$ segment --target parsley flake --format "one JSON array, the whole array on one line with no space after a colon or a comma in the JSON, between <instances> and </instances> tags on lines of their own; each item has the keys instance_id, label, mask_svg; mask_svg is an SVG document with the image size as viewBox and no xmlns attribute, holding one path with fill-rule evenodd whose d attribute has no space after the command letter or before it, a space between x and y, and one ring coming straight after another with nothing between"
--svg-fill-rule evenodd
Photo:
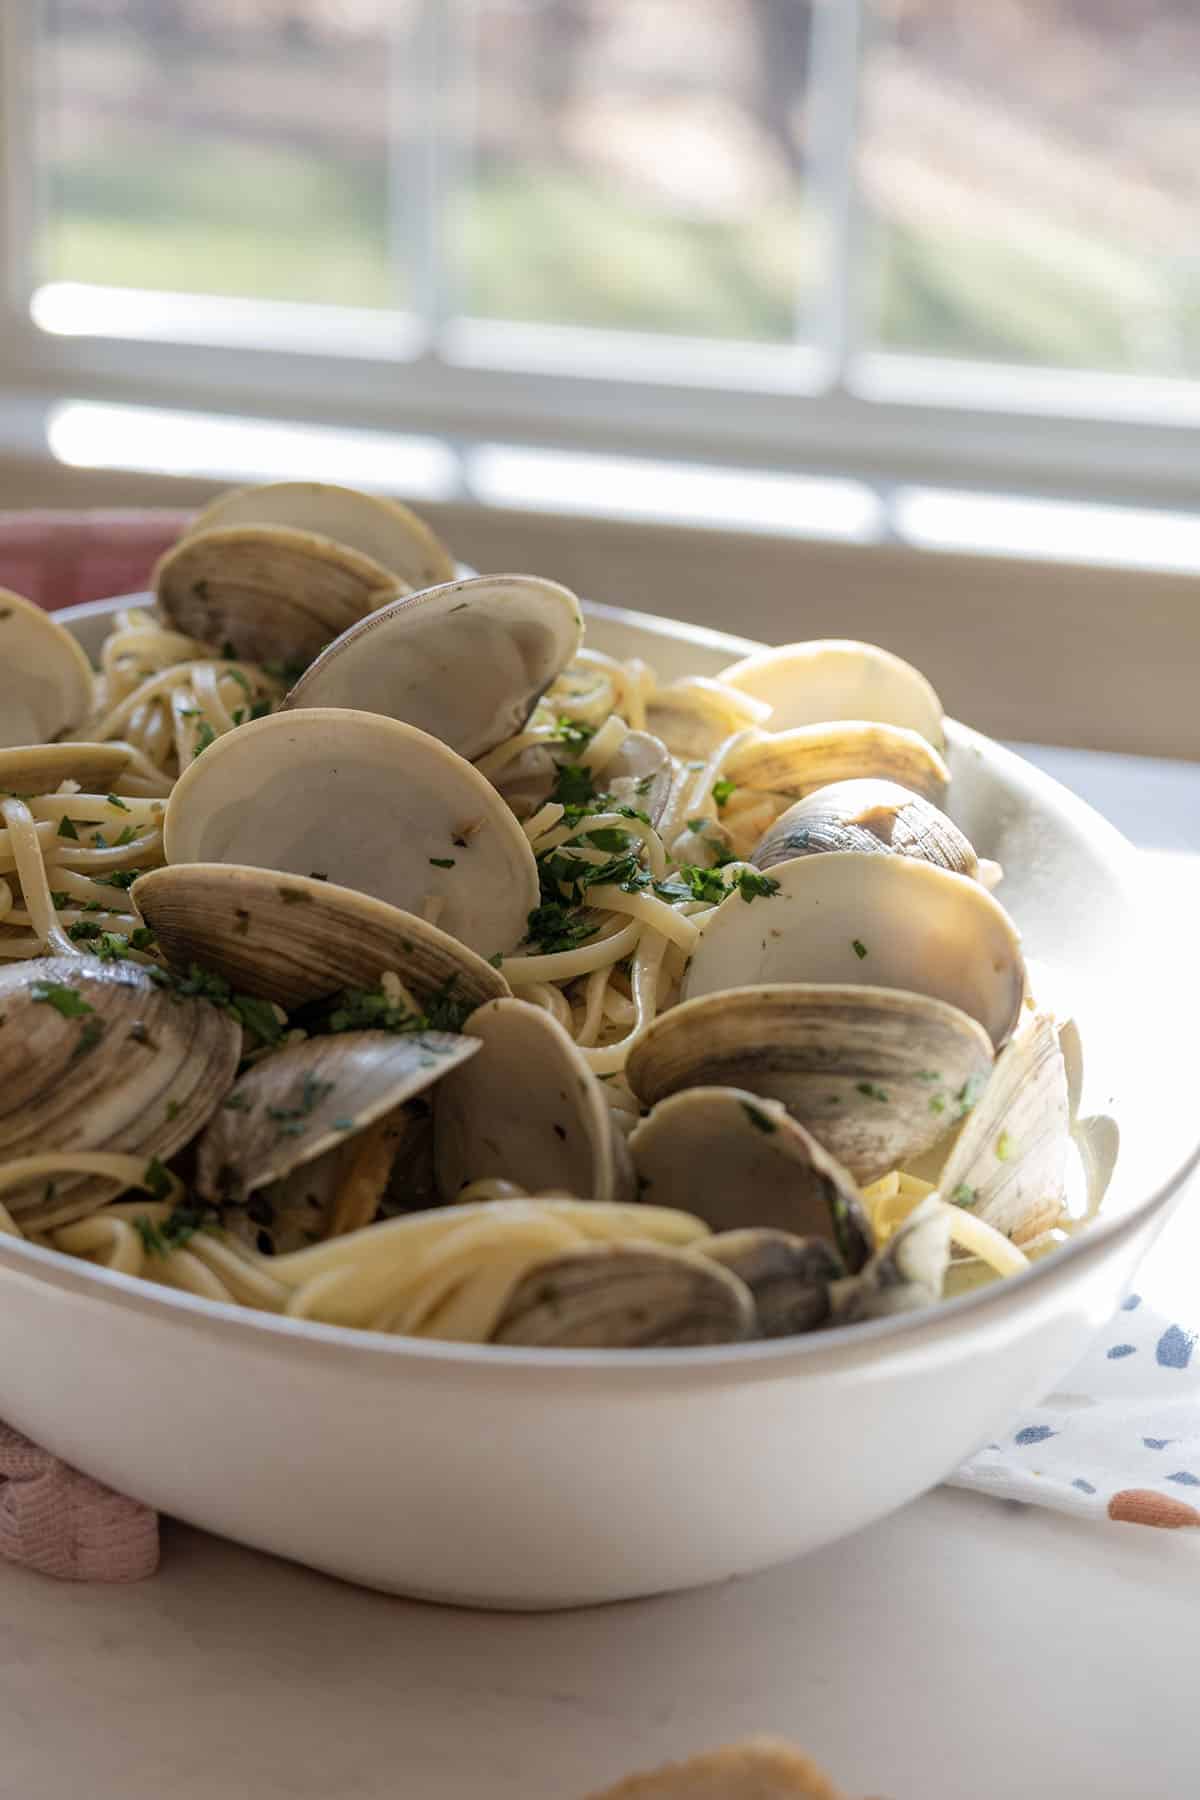
<instances>
[{"instance_id":1,"label":"parsley flake","mask_svg":"<svg viewBox=\"0 0 1200 1800\"><path fill-rule=\"evenodd\" d=\"M856 956L860 960L865 959L868 954L867 947L857 938L852 940L852 947Z\"/></svg>"},{"instance_id":2,"label":"parsley flake","mask_svg":"<svg viewBox=\"0 0 1200 1800\"><path fill-rule=\"evenodd\" d=\"M711 790L713 798L718 808L723 808L736 790L736 784L727 778L722 778L715 782Z\"/></svg>"}]
</instances>

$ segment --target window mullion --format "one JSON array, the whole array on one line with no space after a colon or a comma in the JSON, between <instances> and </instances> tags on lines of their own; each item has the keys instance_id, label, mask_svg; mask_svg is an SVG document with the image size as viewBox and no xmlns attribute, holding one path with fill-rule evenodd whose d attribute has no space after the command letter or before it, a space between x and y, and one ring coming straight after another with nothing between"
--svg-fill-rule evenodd
<instances>
[{"instance_id":1,"label":"window mullion","mask_svg":"<svg viewBox=\"0 0 1200 1800\"><path fill-rule=\"evenodd\" d=\"M819 0L813 10L810 84L809 183L825 235L828 271L821 298L807 322L816 332L817 347L829 358L832 387L845 388L848 368L859 346L861 330L863 215L858 175L862 64L866 38L868 0Z\"/></svg>"},{"instance_id":2,"label":"window mullion","mask_svg":"<svg viewBox=\"0 0 1200 1800\"><path fill-rule=\"evenodd\" d=\"M455 152L457 73L459 62L459 8L436 0L423 0L409 24L395 26L392 37L391 229L393 262L409 272L409 307L423 323L427 350L435 347L441 327L453 310L453 276L447 249L447 210L452 190Z\"/></svg>"}]
</instances>

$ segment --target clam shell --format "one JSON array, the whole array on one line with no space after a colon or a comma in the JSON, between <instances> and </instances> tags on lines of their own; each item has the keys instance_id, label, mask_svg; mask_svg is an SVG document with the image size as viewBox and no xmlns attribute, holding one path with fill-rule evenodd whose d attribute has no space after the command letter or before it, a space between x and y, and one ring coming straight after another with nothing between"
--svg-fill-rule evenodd
<instances>
[{"instance_id":1,"label":"clam shell","mask_svg":"<svg viewBox=\"0 0 1200 1800\"><path fill-rule=\"evenodd\" d=\"M0 587L0 746L24 746L46 742L77 726L87 717L92 708L93 678L89 662L79 643L63 626L31 602L6 589Z\"/></svg>"},{"instance_id":2,"label":"clam shell","mask_svg":"<svg viewBox=\"0 0 1200 1800\"><path fill-rule=\"evenodd\" d=\"M83 956L30 960L0 970L0 1163L53 1151L105 1151L166 1160L184 1146L210 1118L233 1082L242 1044L242 1030L228 1013L205 1000L178 997L157 986L140 966L125 962L105 963ZM122 1191L120 1182L98 1177L65 1175L46 1185L5 1194L5 1204L23 1228L33 1230L79 1218ZM65 1017L51 1001L37 999L38 989L72 988L88 1011Z\"/></svg>"},{"instance_id":3,"label":"clam shell","mask_svg":"<svg viewBox=\"0 0 1200 1800\"><path fill-rule=\"evenodd\" d=\"M656 689L647 704L646 726L660 738L674 755L683 759L707 757L728 736L749 726L763 726L771 716L770 705L721 682L703 677L690 677Z\"/></svg>"},{"instance_id":4,"label":"clam shell","mask_svg":"<svg viewBox=\"0 0 1200 1800\"><path fill-rule=\"evenodd\" d=\"M639 1200L692 1212L719 1234L756 1226L836 1245L849 1271L860 1269L872 1250L872 1233L852 1177L781 1105L742 1088L691 1086L660 1101L627 1140L637 1174Z\"/></svg>"},{"instance_id":5,"label":"clam shell","mask_svg":"<svg viewBox=\"0 0 1200 1800\"><path fill-rule=\"evenodd\" d=\"M254 1192L347 1142L348 1134L365 1129L476 1055L479 1047L472 1040L443 1032L396 1034L380 1031L353 1031L292 1043L254 1063L238 1080L210 1121L196 1146L195 1191L209 1203L238 1205Z\"/></svg>"},{"instance_id":6,"label":"clam shell","mask_svg":"<svg viewBox=\"0 0 1200 1800\"><path fill-rule=\"evenodd\" d=\"M625 1076L641 1103L656 1107L669 1095L697 1087L741 1088L762 1099L776 1099L858 1183L870 1181L929 1149L961 1118L981 1090L993 1063L986 1033L975 1021L939 1000L886 988L792 985L734 990L683 1003L659 1016L630 1054ZM697 1210L706 1203L697 1194L689 1203Z\"/></svg>"},{"instance_id":7,"label":"clam shell","mask_svg":"<svg viewBox=\"0 0 1200 1800\"><path fill-rule=\"evenodd\" d=\"M470 760L521 730L542 693L574 656L582 636L582 617L576 597L557 583L526 575L497 575L452 582L391 602L340 635L304 674L285 701L285 707L343 707L407 721L441 740Z\"/></svg>"},{"instance_id":8,"label":"clam shell","mask_svg":"<svg viewBox=\"0 0 1200 1800\"><path fill-rule=\"evenodd\" d=\"M606 766L598 784L604 792L646 814L654 826L659 823L670 799L674 777L674 765L670 751L662 740L650 732L630 731Z\"/></svg>"},{"instance_id":9,"label":"clam shell","mask_svg":"<svg viewBox=\"0 0 1200 1800\"><path fill-rule=\"evenodd\" d=\"M795 1237L784 1231L769 1229L743 1229L728 1231L704 1241L700 1247L704 1255L729 1270L747 1285L754 1299L758 1334L762 1339L789 1336L815 1329L827 1321L831 1308L830 1286L844 1273L836 1253L824 1241Z\"/></svg>"},{"instance_id":10,"label":"clam shell","mask_svg":"<svg viewBox=\"0 0 1200 1800\"><path fill-rule=\"evenodd\" d=\"M131 751L125 745L85 742L58 742L0 749L0 790L8 794L41 795L53 793L64 780L76 780L83 791L108 792L126 769L131 759Z\"/></svg>"},{"instance_id":11,"label":"clam shell","mask_svg":"<svg viewBox=\"0 0 1200 1800\"><path fill-rule=\"evenodd\" d=\"M940 754L918 733L898 726L857 721L805 725L760 736L727 757L724 774L737 785L799 798L829 784L861 779L888 779L940 806L945 802L950 774Z\"/></svg>"},{"instance_id":12,"label":"clam shell","mask_svg":"<svg viewBox=\"0 0 1200 1800\"><path fill-rule=\"evenodd\" d=\"M219 496L192 521L188 536L212 529L240 526L277 526L318 533L367 557L417 589L454 578L455 560L430 527L403 503L334 484L296 481L241 487Z\"/></svg>"},{"instance_id":13,"label":"clam shell","mask_svg":"<svg viewBox=\"0 0 1200 1800\"><path fill-rule=\"evenodd\" d=\"M130 892L138 911L155 932L158 947L171 969L184 974L193 962L222 975L236 991L272 1000L290 1011L348 987L372 988L384 972L394 971L420 1004L451 988L456 1001L472 1007L509 993L508 983L497 970L456 939L418 917L375 898L329 882L249 866L218 863L183 863L156 870L138 878Z\"/></svg>"},{"instance_id":14,"label":"clam shell","mask_svg":"<svg viewBox=\"0 0 1200 1800\"><path fill-rule=\"evenodd\" d=\"M998 1049L1012 1032L1021 1010L1026 979L1018 932L1003 907L974 880L906 857L849 852L840 855L806 857L776 866L777 893L747 903L735 892L708 916L682 984L682 998L691 999L729 988L785 982L859 984L918 992L944 1001L980 1021Z\"/></svg>"},{"instance_id":15,"label":"clam shell","mask_svg":"<svg viewBox=\"0 0 1200 1800\"><path fill-rule=\"evenodd\" d=\"M574 1348L635 1348L681 1346L739 1341L756 1335L755 1304L747 1286L728 1270L693 1253L655 1246L593 1245L541 1262L516 1284L493 1331L491 1341L498 1344Z\"/></svg>"},{"instance_id":16,"label":"clam shell","mask_svg":"<svg viewBox=\"0 0 1200 1800\"><path fill-rule=\"evenodd\" d=\"M854 1279L833 1288L833 1323L840 1325L887 1317L930 1306L941 1299L950 1257L950 1223L947 1209L932 1195L916 1207L885 1246Z\"/></svg>"},{"instance_id":17,"label":"clam shell","mask_svg":"<svg viewBox=\"0 0 1200 1800\"><path fill-rule=\"evenodd\" d=\"M222 862L271 868L286 874L318 875L425 917L429 899L441 904L435 923L488 958L520 942L529 912L538 904L537 868L527 837L494 788L472 766L439 741L409 725L370 714L315 708L272 715L222 736L186 769L172 792L164 818L164 846L168 863Z\"/></svg>"},{"instance_id":18,"label":"clam shell","mask_svg":"<svg viewBox=\"0 0 1200 1800\"><path fill-rule=\"evenodd\" d=\"M277 526L246 525L192 532L164 555L154 569L153 583L161 616L182 633L222 649L228 643L238 657L254 662L307 665L329 642L372 610L402 593L406 585L372 559L316 533Z\"/></svg>"},{"instance_id":19,"label":"clam shell","mask_svg":"<svg viewBox=\"0 0 1200 1800\"><path fill-rule=\"evenodd\" d=\"M895 854L913 858L971 877L978 877L979 862L969 841L945 814L920 796L892 782L881 780L856 780L831 784L794 803L766 830L749 859L764 871L793 858L826 853L855 852Z\"/></svg>"},{"instance_id":20,"label":"clam shell","mask_svg":"<svg viewBox=\"0 0 1200 1800\"><path fill-rule=\"evenodd\" d=\"M720 680L772 706L772 727L777 731L834 720L872 721L916 731L938 749L943 744L942 705L928 679L903 659L876 645L849 640L830 639L795 643L754 653L721 671Z\"/></svg>"},{"instance_id":21,"label":"clam shell","mask_svg":"<svg viewBox=\"0 0 1200 1800\"><path fill-rule=\"evenodd\" d=\"M559 1192L602 1202L625 1201L633 1197L632 1173L625 1144L614 1126L603 1088L567 1033L544 1009L515 998L485 1003L464 1022L463 1031L483 1043L483 1053L440 1084L435 1107L435 1150L438 1186L443 1199L451 1202L470 1181L496 1176L516 1183L530 1193Z\"/></svg>"},{"instance_id":22,"label":"clam shell","mask_svg":"<svg viewBox=\"0 0 1200 1800\"><path fill-rule=\"evenodd\" d=\"M937 1183L940 1194L950 1202L970 1204L971 1212L1019 1244L1033 1239L1056 1223L1065 1204L1067 1163L1070 1140L1070 1110L1066 1068L1053 1018L1041 1013L1024 1023L1001 1053L978 1102L954 1144Z\"/></svg>"}]
</instances>

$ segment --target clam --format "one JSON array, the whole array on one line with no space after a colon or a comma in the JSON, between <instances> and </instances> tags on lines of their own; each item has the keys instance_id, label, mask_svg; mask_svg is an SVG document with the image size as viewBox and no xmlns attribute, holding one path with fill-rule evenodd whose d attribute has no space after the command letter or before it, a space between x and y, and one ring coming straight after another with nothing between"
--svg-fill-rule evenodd
<instances>
[{"instance_id":1,"label":"clam","mask_svg":"<svg viewBox=\"0 0 1200 1800\"><path fill-rule=\"evenodd\" d=\"M515 1284L489 1340L495 1344L574 1348L634 1348L686 1346L740 1341L756 1335L755 1304L748 1286L729 1270L693 1252L657 1246L597 1244L578 1249L539 1263Z\"/></svg>"},{"instance_id":2,"label":"clam","mask_svg":"<svg viewBox=\"0 0 1200 1800\"><path fill-rule=\"evenodd\" d=\"M64 780L75 780L84 791L109 792L128 767L132 753L127 745L114 743L61 742L19 746L0 750L0 790L7 794L34 796L53 793Z\"/></svg>"},{"instance_id":3,"label":"clam","mask_svg":"<svg viewBox=\"0 0 1200 1800\"><path fill-rule=\"evenodd\" d=\"M749 858L763 871L798 857L839 852L889 853L915 858L972 878L979 875L979 862L969 841L952 821L929 801L891 781L866 779L840 782L816 790L792 805L767 829Z\"/></svg>"},{"instance_id":4,"label":"clam","mask_svg":"<svg viewBox=\"0 0 1200 1800\"><path fill-rule=\"evenodd\" d=\"M916 731L937 749L943 744L942 709L938 696L926 678L910 664L879 646L854 641L829 639L801 642L757 652L721 671L720 681L772 707L772 727L778 731L835 720L869 721Z\"/></svg>"},{"instance_id":5,"label":"clam","mask_svg":"<svg viewBox=\"0 0 1200 1800\"><path fill-rule=\"evenodd\" d=\"M459 941L419 917L373 897L311 876L281 875L269 869L222 863L181 863L153 871L137 879L130 894L141 915L155 932L157 945L170 968L183 975L194 962L223 976L234 990L272 1000L290 1011L346 988L374 988L385 971L395 973L419 1005L449 994L467 1009L510 992L502 974Z\"/></svg>"},{"instance_id":6,"label":"clam","mask_svg":"<svg viewBox=\"0 0 1200 1800\"><path fill-rule=\"evenodd\" d=\"M153 578L159 612L166 622L187 636L233 652L236 657L261 664L279 662L304 668L332 640L372 610L403 593L407 585L368 556L313 532L278 526L245 525L209 529L186 536L159 560Z\"/></svg>"},{"instance_id":7,"label":"clam","mask_svg":"<svg viewBox=\"0 0 1200 1800\"><path fill-rule=\"evenodd\" d=\"M754 1298L758 1336L768 1339L807 1332L825 1323L831 1311L831 1285L844 1276L843 1266L836 1254L824 1240L799 1238L781 1230L752 1228L724 1232L705 1241L699 1247L707 1258L717 1262L744 1282Z\"/></svg>"},{"instance_id":8,"label":"clam","mask_svg":"<svg viewBox=\"0 0 1200 1800\"><path fill-rule=\"evenodd\" d=\"M77 641L63 626L31 602L6 589L0 588L0 746L42 744L81 724L92 708L93 679L89 661Z\"/></svg>"},{"instance_id":9,"label":"clam","mask_svg":"<svg viewBox=\"0 0 1200 1800\"><path fill-rule=\"evenodd\" d=\"M895 725L856 721L804 725L754 737L727 757L723 772L735 785L799 798L827 785L851 780L880 779L891 781L941 806L949 786L949 771L939 752L919 733Z\"/></svg>"},{"instance_id":10,"label":"clam","mask_svg":"<svg viewBox=\"0 0 1200 1800\"><path fill-rule=\"evenodd\" d=\"M839 1325L883 1318L935 1304L941 1298L950 1257L950 1220L947 1208L932 1196L921 1202L897 1230L885 1247L875 1255L858 1276L833 1287L833 1323Z\"/></svg>"},{"instance_id":11,"label":"clam","mask_svg":"<svg viewBox=\"0 0 1200 1800\"><path fill-rule=\"evenodd\" d=\"M282 873L323 877L425 917L486 957L512 948L523 936L527 915L538 903L537 867L527 837L494 788L471 765L438 740L404 723L364 713L316 709L270 715L219 738L186 769L171 794L164 819L164 847L168 863L219 862L270 868Z\"/></svg>"},{"instance_id":12,"label":"clam","mask_svg":"<svg viewBox=\"0 0 1200 1800\"><path fill-rule=\"evenodd\" d=\"M438 1186L443 1199L451 1202L469 1182L493 1176L516 1182L529 1193L560 1192L604 1202L632 1199L633 1181L625 1144L614 1124L602 1086L564 1028L543 1009L519 999L501 999L487 1002L466 1020L462 1031L483 1044L483 1052L440 1084L435 1112L435 1151Z\"/></svg>"},{"instance_id":13,"label":"clam","mask_svg":"<svg viewBox=\"0 0 1200 1800\"><path fill-rule=\"evenodd\" d=\"M702 677L689 677L655 689L646 706L646 726L664 742L674 755L682 759L705 758L727 737L750 726L764 726L771 715L771 705L722 682Z\"/></svg>"},{"instance_id":14,"label":"clam","mask_svg":"<svg viewBox=\"0 0 1200 1800\"><path fill-rule=\"evenodd\" d=\"M980 1022L999 1049L1010 1035L1021 1012L1026 977L1019 936L1006 911L977 881L907 857L848 852L838 855L804 857L776 866L777 891L748 905L735 893L708 916L681 987L682 998L690 999L734 987L787 982L853 984L902 989L938 998Z\"/></svg>"},{"instance_id":15,"label":"clam","mask_svg":"<svg viewBox=\"0 0 1200 1800\"><path fill-rule=\"evenodd\" d=\"M432 1031L403 1034L366 1030L313 1038L286 1046L252 1065L233 1086L209 1122L196 1147L194 1188L204 1202L224 1207L244 1205L249 1197L331 1152L340 1154L354 1138L478 1053L479 1044L458 1035ZM314 1213L313 1224L320 1236L329 1231L342 1182L353 1173L353 1157L338 1163L331 1203ZM382 1155L374 1171L374 1201L381 1196L391 1170L391 1155Z\"/></svg>"},{"instance_id":16,"label":"clam","mask_svg":"<svg viewBox=\"0 0 1200 1800\"><path fill-rule=\"evenodd\" d=\"M835 1245L851 1273L861 1267L873 1249L871 1231L853 1179L779 1102L733 1087L691 1086L665 1097L633 1131L628 1142L637 1174L639 1199L690 1212L720 1234L754 1226Z\"/></svg>"},{"instance_id":17,"label":"clam","mask_svg":"<svg viewBox=\"0 0 1200 1800\"><path fill-rule=\"evenodd\" d=\"M30 960L0 970L0 1163L58 1152L109 1152L164 1161L189 1142L214 1113L234 1079L242 1042L240 1028L228 1013L205 1000L183 998L158 987L141 967L128 962L105 963L81 956ZM25 1230L36 1230L79 1218L122 1191L123 1182L101 1176L65 1174L5 1194L5 1204Z\"/></svg>"},{"instance_id":18,"label":"clam","mask_svg":"<svg viewBox=\"0 0 1200 1800\"><path fill-rule=\"evenodd\" d=\"M665 743L650 731L630 731L605 766L597 784L620 803L631 805L648 816L652 824L657 825L662 817L671 795L674 776L672 756Z\"/></svg>"},{"instance_id":19,"label":"clam","mask_svg":"<svg viewBox=\"0 0 1200 1800\"><path fill-rule=\"evenodd\" d=\"M972 1213L1018 1244L1032 1240L1058 1222L1065 1204L1067 1163L1070 1141L1070 1110L1066 1069L1054 1021L1048 1014L1039 1014L1025 1021L999 1056L977 1104L952 1147L938 1181L939 1193L949 1202L970 1207Z\"/></svg>"},{"instance_id":20,"label":"clam","mask_svg":"<svg viewBox=\"0 0 1200 1800\"><path fill-rule=\"evenodd\" d=\"M762 1100L777 1100L857 1183L872 1180L931 1148L962 1118L980 1093L992 1065L992 1046L980 1025L958 1009L924 995L883 988L799 984L737 989L686 1002L660 1015L632 1051L625 1071L638 1100L658 1110L667 1097L687 1089L738 1088ZM693 1193L688 1204L705 1216L709 1190ZM778 1216L766 1215L759 1223L781 1223ZM644 1141L638 1166L648 1159Z\"/></svg>"},{"instance_id":21,"label":"clam","mask_svg":"<svg viewBox=\"0 0 1200 1800\"><path fill-rule=\"evenodd\" d=\"M418 726L471 760L520 731L543 692L573 657L582 638L582 617L576 597L558 583L525 575L496 575L455 581L393 601L345 632L319 656L287 697L285 707L341 707L379 714Z\"/></svg>"},{"instance_id":22,"label":"clam","mask_svg":"<svg viewBox=\"0 0 1200 1800\"><path fill-rule=\"evenodd\" d=\"M318 533L367 557L417 589L454 578L455 560L428 525L402 503L333 484L294 481L239 488L219 496L192 521L188 536L212 529L240 526L273 526Z\"/></svg>"}]
</instances>

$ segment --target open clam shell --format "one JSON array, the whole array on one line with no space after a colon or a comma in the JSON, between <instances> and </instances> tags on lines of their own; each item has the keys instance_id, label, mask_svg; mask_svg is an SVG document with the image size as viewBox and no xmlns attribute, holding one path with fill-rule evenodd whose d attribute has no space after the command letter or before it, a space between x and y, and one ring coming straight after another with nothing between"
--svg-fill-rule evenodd
<instances>
[{"instance_id":1,"label":"open clam shell","mask_svg":"<svg viewBox=\"0 0 1200 1800\"><path fill-rule=\"evenodd\" d=\"M1040 1013L1024 1023L999 1056L975 1108L965 1122L939 1177L938 1190L945 1200L970 1207L972 1213L1018 1244L1031 1240L1057 1223L1064 1207L1070 1136L1070 1109L1066 1069L1054 1020Z\"/></svg>"},{"instance_id":2,"label":"open clam shell","mask_svg":"<svg viewBox=\"0 0 1200 1800\"><path fill-rule=\"evenodd\" d=\"M36 605L9 590L0 587L0 746L42 744L79 725L91 711L93 678L89 662L79 643L65 628Z\"/></svg>"},{"instance_id":3,"label":"open clam shell","mask_svg":"<svg viewBox=\"0 0 1200 1800\"><path fill-rule=\"evenodd\" d=\"M369 557L317 533L278 526L243 525L193 532L168 551L156 566L153 582L160 614L174 629L219 648L231 645L234 656L257 663L306 666L329 642L372 610L404 592L407 584Z\"/></svg>"},{"instance_id":4,"label":"open clam shell","mask_svg":"<svg viewBox=\"0 0 1200 1800\"><path fill-rule=\"evenodd\" d=\"M373 988L385 972L394 971L419 1004L451 991L456 1001L470 1008L510 992L503 975L458 940L420 918L373 897L326 881L249 866L220 863L182 863L153 871L135 881L130 894L169 966L183 975L194 962L223 976L235 991L270 999L290 1011L346 988Z\"/></svg>"},{"instance_id":5,"label":"open clam shell","mask_svg":"<svg viewBox=\"0 0 1200 1800\"><path fill-rule=\"evenodd\" d=\"M422 916L486 957L509 950L522 938L528 914L538 903L537 868L527 837L491 784L445 744L409 725L368 713L316 709L270 715L219 738L184 771L169 800L164 821L164 846L168 863L221 862L269 868L285 873L323 877Z\"/></svg>"},{"instance_id":6,"label":"open clam shell","mask_svg":"<svg viewBox=\"0 0 1200 1800\"><path fill-rule=\"evenodd\" d=\"M786 982L856 984L913 991L939 999L980 1021L998 1049L1010 1035L1021 1012L1026 977L1019 936L1007 912L975 880L906 857L849 852L840 855L806 857L776 866L777 892L748 905L734 893L708 917L681 986L684 1000L735 987Z\"/></svg>"},{"instance_id":7,"label":"open clam shell","mask_svg":"<svg viewBox=\"0 0 1200 1800\"><path fill-rule=\"evenodd\" d=\"M914 730L939 750L943 744L942 705L929 681L916 668L880 646L855 641L830 639L795 643L754 653L721 671L720 681L772 706L772 727L777 731L834 720L870 721Z\"/></svg>"},{"instance_id":8,"label":"open clam shell","mask_svg":"<svg viewBox=\"0 0 1200 1800\"><path fill-rule=\"evenodd\" d=\"M493 575L450 582L392 602L340 635L304 674L285 701L285 707L344 707L404 720L442 740L470 760L521 730L542 693L573 657L583 636L582 616L577 598L558 583L527 575Z\"/></svg>"},{"instance_id":9,"label":"open clam shell","mask_svg":"<svg viewBox=\"0 0 1200 1800\"><path fill-rule=\"evenodd\" d=\"M690 1088L740 1088L761 1099L776 1100L860 1183L870 1181L929 1149L957 1123L977 1098L992 1067L992 1048L984 1030L963 1012L927 996L885 988L795 985L739 989L686 1002L659 1016L631 1052L625 1074L640 1102L657 1108L668 1096ZM690 1204L699 1211L705 1203L698 1194Z\"/></svg>"},{"instance_id":10,"label":"open clam shell","mask_svg":"<svg viewBox=\"0 0 1200 1800\"><path fill-rule=\"evenodd\" d=\"M492 1176L512 1181L530 1193L559 1192L603 1202L632 1200L633 1180L626 1147L614 1125L602 1086L565 1030L545 1010L516 998L485 1003L464 1022L463 1031L483 1044L483 1052L440 1084L435 1111L435 1150L438 1186L444 1200L452 1201L467 1183Z\"/></svg>"},{"instance_id":11,"label":"open clam shell","mask_svg":"<svg viewBox=\"0 0 1200 1800\"><path fill-rule=\"evenodd\" d=\"M9 747L0 751L0 790L7 794L42 795L53 793L64 780L76 780L84 791L107 792L120 778L131 761L131 750L123 744L81 742L60 742Z\"/></svg>"},{"instance_id":12,"label":"open clam shell","mask_svg":"<svg viewBox=\"0 0 1200 1800\"><path fill-rule=\"evenodd\" d=\"M978 877L979 863L971 843L945 814L919 795L887 780L856 780L831 784L794 803L766 830L749 859L764 871L793 858L828 853L858 852L906 855L970 877Z\"/></svg>"},{"instance_id":13,"label":"open clam shell","mask_svg":"<svg viewBox=\"0 0 1200 1800\"><path fill-rule=\"evenodd\" d=\"M168 994L131 962L106 963L83 956L29 960L0 970L0 1163L57 1151L113 1152L165 1160L185 1145L210 1118L233 1082L242 1043L241 1029L230 1015L207 1001ZM5 1204L23 1228L33 1230L77 1219L122 1191L119 1180L68 1174L5 1194Z\"/></svg>"},{"instance_id":14,"label":"open clam shell","mask_svg":"<svg viewBox=\"0 0 1200 1800\"><path fill-rule=\"evenodd\" d=\"M515 1285L489 1340L497 1344L579 1348L635 1348L681 1346L740 1341L756 1335L755 1305L749 1289L738 1277L718 1263L685 1250L639 1245L589 1245L538 1264Z\"/></svg>"},{"instance_id":15,"label":"open clam shell","mask_svg":"<svg viewBox=\"0 0 1200 1800\"><path fill-rule=\"evenodd\" d=\"M236 1082L200 1138L196 1148L195 1190L207 1203L239 1205L253 1193L337 1147L478 1054L477 1042L441 1031L398 1034L380 1031L354 1031L292 1043L253 1064Z\"/></svg>"},{"instance_id":16,"label":"open clam shell","mask_svg":"<svg viewBox=\"0 0 1200 1800\"><path fill-rule=\"evenodd\" d=\"M734 1274L748 1286L755 1303L757 1334L764 1339L789 1336L815 1329L827 1321L831 1308L831 1285L844 1275L840 1259L825 1241L796 1237L782 1230L751 1228L724 1232L698 1245L703 1254Z\"/></svg>"},{"instance_id":17,"label":"open clam shell","mask_svg":"<svg viewBox=\"0 0 1200 1800\"><path fill-rule=\"evenodd\" d=\"M361 553L417 589L454 578L454 559L430 527L403 503L334 484L297 481L242 487L219 496L192 521L188 536L211 529L241 526L278 526L320 534Z\"/></svg>"},{"instance_id":18,"label":"open clam shell","mask_svg":"<svg viewBox=\"0 0 1200 1800\"><path fill-rule=\"evenodd\" d=\"M629 1137L641 1200L692 1212L718 1233L737 1232L746 1227L761 1227L835 1245L847 1269L854 1273L867 1259L873 1246L870 1226L852 1176L778 1103L741 1088L690 1086L660 1101Z\"/></svg>"},{"instance_id":19,"label":"open clam shell","mask_svg":"<svg viewBox=\"0 0 1200 1800\"><path fill-rule=\"evenodd\" d=\"M853 720L806 725L761 735L744 744L727 758L724 773L735 785L799 798L829 784L861 779L890 780L940 806L946 798L950 773L939 752L920 734L898 726Z\"/></svg>"}]
</instances>

